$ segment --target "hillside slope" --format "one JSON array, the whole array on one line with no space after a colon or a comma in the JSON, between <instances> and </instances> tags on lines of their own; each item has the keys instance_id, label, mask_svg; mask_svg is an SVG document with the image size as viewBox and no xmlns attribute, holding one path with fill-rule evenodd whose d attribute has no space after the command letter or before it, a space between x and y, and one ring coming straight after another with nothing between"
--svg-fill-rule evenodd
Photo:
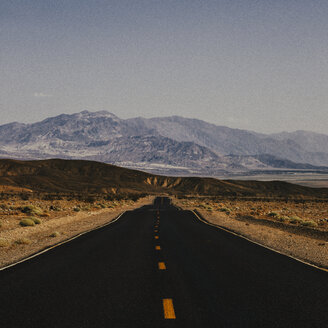
<instances>
[{"instance_id":1,"label":"hillside slope","mask_svg":"<svg viewBox=\"0 0 328 328\"><path fill-rule=\"evenodd\" d=\"M51 193L55 192L64 193L90 194L95 193L109 194L128 193L167 193L179 195L201 195L224 196L297 197L312 197L321 198L328 197L328 189L315 189L278 181L267 182L249 181L218 180L213 178L173 177L159 176L102 163L89 161L51 159L53 160L33 161L0 160L0 186L5 187L25 188L35 192Z\"/></svg>"}]
</instances>

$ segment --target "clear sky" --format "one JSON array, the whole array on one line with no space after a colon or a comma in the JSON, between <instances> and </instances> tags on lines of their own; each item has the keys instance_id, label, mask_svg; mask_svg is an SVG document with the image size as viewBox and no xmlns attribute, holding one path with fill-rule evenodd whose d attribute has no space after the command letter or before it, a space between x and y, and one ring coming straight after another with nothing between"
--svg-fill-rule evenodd
<instances>
[{"instance_id":1,"label":"clear sky","mask_svg":"<svg viewBox=\"0 0 328 328\"><path fill-rule=\"evenodd\" d=\"M72 113L84 110L96 111L107 110L123 118L139 116L147 117L177 115L202 119L216 124L264 132L290 131L302 129L328 133L328 0L199 0L164 0L160 1L126 0L0 0L0 125L11 121L32 122L63 113Z\"/></svg>"}]
</instances>

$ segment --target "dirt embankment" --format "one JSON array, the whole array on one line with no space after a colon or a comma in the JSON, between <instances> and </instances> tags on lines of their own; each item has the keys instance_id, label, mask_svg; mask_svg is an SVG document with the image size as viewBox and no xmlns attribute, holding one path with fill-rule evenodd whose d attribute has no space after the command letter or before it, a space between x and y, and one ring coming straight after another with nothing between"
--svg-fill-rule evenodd
<instances>
[{"instance_id":1,"label":"dirt embankment","mask_svg":"<svg viewBox=\"0 0 328 328\"><path fill-rule=\"evenodd\" d=\"M207 221L212 224L225 228L258 243L273 249L283 254L294 257L298 259L323 268L328 269L328 232L314 229L294 226L290 226L277 222L273 222L262 220L257 220L251 217L234 215L232 212L228 214L224 212L199 208L199 204L194 203L190 204L184 200L175 199L174 203L183 209L190 210L195 210L197 207L197 212Z\"/></svg>"},{"instance_id":2,"label":"dirt embankment","mask_svg":"<svg viewBox=\"0 0 328 328\"><path fill-rule=\"evenodd\" d=\"M152 203L154 197L145 197L133 202L112 208L99 209L86 212L71 213L67 215L61 216L51 217L36 226L26 227L19 226L16 222L15 228L11 227L8 229L0 229L0 268L16 262L46 248L66 240L86 231L94 229L112 221L123 211L132 210L148 204Z\"/></svg>"}]
</instances>

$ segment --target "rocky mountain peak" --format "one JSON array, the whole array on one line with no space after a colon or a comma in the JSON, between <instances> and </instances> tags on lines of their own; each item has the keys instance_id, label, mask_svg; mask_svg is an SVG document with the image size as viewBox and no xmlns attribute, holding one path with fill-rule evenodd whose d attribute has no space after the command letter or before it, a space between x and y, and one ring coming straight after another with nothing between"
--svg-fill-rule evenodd
<instances>
[{"instance_id":1,"label":"rocky mountain peak","mask_svg":"<svg viewBox=\"0 0 328 328\"><path fill-rule=\"evenodd\" d=\"M233 129L208 123L204 121L177 116L146 119L141 117L128 119L122 119L112 113L105 110L94 112L86 110L79 113L71 114L64 114L31 124L12 123L0 126L0 156L25 159L57 158L89 159L112 163L123 166L168 174L172 174L215 175L235 171L243 171L251 169L293 168L302 169L311 168L315 166L328 166L328 136L304 131L267 135L245 130Z\"/></svg>"}]
</instances>

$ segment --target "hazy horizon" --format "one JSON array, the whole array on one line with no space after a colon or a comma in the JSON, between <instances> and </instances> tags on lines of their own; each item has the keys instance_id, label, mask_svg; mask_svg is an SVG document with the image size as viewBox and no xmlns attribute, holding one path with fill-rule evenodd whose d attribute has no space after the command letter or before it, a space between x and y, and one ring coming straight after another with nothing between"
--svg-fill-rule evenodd
<instances>
[{"instance_id":1,"label":"hazy horizon","mask_svg":"<svg viewBox=\"0 0 328 328\"><path fill-rule=\"evenodd\" d=\"M328 2L320 0L310 1L279 0L257 1L253 0L187 1L135 1L37 0L31 2L3 0L0 4L0 41L2 45L0 55L0 125L12 122L32 123L64 113L72 114L86 109L90 111L107 110L122 118L170 116L174 115L199 119L219 125L265 133L304 130L327 134L328 116L328 62Z\"/></svg>"},{"instance_id":2,"label":"hazy horizon","mask_svg":"<svg viewBox=\"0 0 328 328\"><path fill-rule=\"evenodd\" d=\"M139 117L151 119L152 118L161 118L178 116L187 119L195 119L207 122L207 123L212 124L219 126L222 126L234 129L247 130L252 132L268 134L272 134L268 132L267 133L249 129L244 129L236 127L232 127L227 125L222 125L207 121L206 119L202 119L193 117L189 117L182 115L162 115L146 117L141 115L142 116L133 116L125 118L121 117L117 113L102 109L102 110L91 111L87 109L83 110L79 112L69 113L61 113L51 116L42 118L38 120L34 121L27 122L19 121L14 121L2 124L0 124L0 126L3 125L13 123L17 123L32 124L41 122L46 119L59 116L62 115L71 115L78 114L84 111L87 111L91 113L95 113L105 111L114 115L121 119L131 119ZM313 132L321 134L328 135L328 133L314 132L316 131L306 130L298 130L288 131L282 130L274 133L295 132L300 131Z\"/></svg>"}]
</instances>

